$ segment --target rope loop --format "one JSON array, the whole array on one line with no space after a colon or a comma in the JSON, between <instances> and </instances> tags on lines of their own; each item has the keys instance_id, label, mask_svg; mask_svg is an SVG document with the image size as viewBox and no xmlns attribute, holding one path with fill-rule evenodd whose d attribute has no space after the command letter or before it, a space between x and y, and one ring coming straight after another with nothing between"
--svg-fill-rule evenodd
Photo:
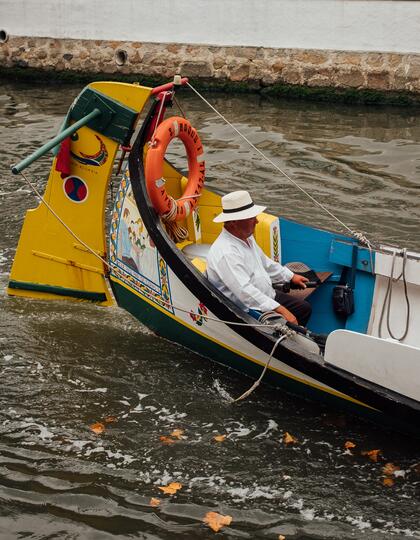
<instances>
[{"instance_id":1,"label":"rope loop","mask_svg":"<svg viewBox=\"0 0 420 540\"><path fill-rule=\"evenodd\" d=\"M391 270L384 299L379 322L379 337L382 337L382 328L383 318L386 310L386 325L389 336L393 339L400 342L405 339L408 333L410 320L410 302L408 294L408 290L406 276L407 249L405 248L398 252L397 250L393 251ZM406 314L405 327L401 337L396 337L391 328L390 318L393 287L393 284L399 281L402 276L403 280L404 293L406 304ZM397 254L403 257L402 271L399 276L394 277L394 272L395 262Z\"/></svg>"}]
</instances>

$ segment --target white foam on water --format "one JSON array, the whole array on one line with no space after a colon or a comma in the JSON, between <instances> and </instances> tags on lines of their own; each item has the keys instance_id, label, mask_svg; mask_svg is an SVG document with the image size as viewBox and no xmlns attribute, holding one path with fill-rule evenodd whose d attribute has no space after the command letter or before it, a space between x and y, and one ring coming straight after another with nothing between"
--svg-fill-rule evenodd
<instances>
[{"instance_id":1,"label":"white foam on water","mask_svg":"<svg viewBox=\"0 0 420 540\"><path fill-rule=\"evenodd\" d=\"M134 413L134 414L143 412L143 407L140 402L137 406L130 410L130 413Z\"/></svg>"},{"instance_id":2,"label":"white foam on water","mask_svg":"<svg viewBox=\"0 0 420 540\"><path fill-rule=\"evenodd\" d=\"M228 437L231 438L236 436L237 437L244 437L249 435L252 431L251 429L244 427L243 427L239 429L240 430L229 432L229 433Z\"/></svg>"},{"instance_id":3,"label":"white foam on water","mask_svg":"<svg viewBox=\"0 0 420 540\"><path fill-rule=\"evenodd\" d=\"M104 388L86 389L84 389L76 388L75 391L82 393L98 392L101 393L107 393L108 390L105 386Z\"/></svg>"},{"instance_id":4,"label":"white foam on water","mask_svg":"<svg viewBox=\"0 0 420 540\"><path fill-rule=\"evenodd\" d=\"M138 399L139 403L129 412L134 413L136 413L143 412L144 408L141 402L144 398L148 396L148 394L144 394L138 393Z\"/></svg>"},{"instance_id":5,"label":"white foam on water","mask_svg":"<svg viewBox=\"0 0 420 540\"><path fill-rule=\"evenodd\" d=\"M87 457L93 454L102 453L106 452L103 446L98 446L93 448L88 448L84 454Z\"/></svg>"},{"instance_id":6,"label":"white foam on water","mask_svg":"<svg viewBox=\"0 0 420 540\"><path fill-rule=\"evenodd\" d=\"M269 434L273 431L279 430L278 429L278 424L274 420L270 419L268 421L268 426L265 431L255 436L254 439L258 439L266 437Z\"/></svg>"},{"instance_id":7,"label":"white foam on water","mask_svg":"<svg viewBox=\"0 0 420 540\"><path fill-rule=\"evenodd\" d=\"M128 454L124 454L118 451L114 452L110 450L105 450L106 456L110 459L114 459L118 461L120 465L126 465L130 464L135 461L137 461L137 459L132 456Z\"/></svg>"},{"instance_id":8,"label":"white foam on water","mask_svg":"<svg viewBox=\"0 0 420 540\"><path fill-rule=\"evenodd\" d=\"M266 486L257 486L253 489L252 489L248 495L248 499L274 499L278 497L278 491L274 490L270 487Z\"/></svg>"},{"instance_id":9,"label":"white foam on water","mask_svg":"<svg viewBox=\"0 0 420 540\"><path fill-rule=\"evenodd\" d=\"M153 482L154 485L166 486L168 484L173 481L173 475L171 474L165 469L161 474L161 477Z\"/></svg>"},{"instance_id":10,"label":"white foam on water","mask_svg":"<svg viewBox=\"0 0 420 540\"><path fill-rule=\"evenodd\" d=\"M156 412L156 415L159 415L158 418L161 421L172 423L176 422L181 419L186 417L187 413L174 412L172 413L166 409L162 409L161 411Z\"/></svg>"},{"instance_id":11,"label":"white foam on water","mask_svg":"<svg viewBox=\"0 0 420 540\"><path fill-rule=\"evenodd\" d=\"M3 359L6 361L9 361L13 359L13 355L6 355L4 357L3 355Z\"/></svg>"},{"instance_id":12,"label":"white foam on water","mask_svg":"<svg viewBox=\"0 0 420 540\"><path fill-rule=\"evenodd\" d=\"M68 449L72 449L74 448L78 450L82 450L85 446L91 444L91 441L89 440L75 440L74 442L73 440L71 445L66 448Z\"/></svg>"},{"instance_id":13,"label":"white foam on water","mask_svg":"<svg viewBox=\"0 0 420 540\"><path fill-rule=\"evenodd\" d=\"M315 510L316 509L312 508L301 509L300 513L305 520L310 521L314 520L315 514Z\"/></svg>"},{"instance_id":14,"label":"white foam on water","mask_svg":"<svg viewBox=\"0 0 420 540\"><path fill-rule=\"evenodd\" d=\"M361 516L354 517L354 518L350 516L346 516L345 520L354 526L361 530L372 528L372 524L368 521L364 520L365 519Z\"/></svg>"},{"instance_id":15,"label":"white foam on water","mask_svg":"<svg viewBox=\"0 0 420 540\"><path fill-rule=\"evenodd\" d=\"M245 426L239 422L233 422L239 427L235 428L227 427L226 430L229 435L227 436L230 438L236 438L248 436L255 429L251 429Z\"/></svg>"},{"instance_id":16,"label":"white foam on water","mask_svg":"<svg viewBox=\"0 0 420 540\"><path fill-rule=\"evenodd\" d=\"M273 487L264 485L260 486L256 484L250 487L238 486L231 482L227 483L226 479L217 474L213 475L197 477L192 478L189 482L189 487L192 488L197 484L201 487L206 486L213 489L218 494L231 497L233 502L243 502L260 499L272 500L278 498L282 491Z\"/></svg>"},{"instance_id":17,"label":"white foam on water","mask_svg":"<svg viewBox=\"0 0 420 540\"><path fill-rule=\"evenodd\" d=\"M36 428L38 431L38 438L44 441L52 439L53 436L54 438L54 433L53 433L45 426L41 424L34 422L28 421L30 422L21 422L19 426L21 428L28 428L26 427Z\"/></svg>"},{"instance_id":18,"label":"white foam on water","mask_svg":"<svg viewBox=\"0 0 420 540\"><path fill-rule=\"evenodd\" d=\"M226 490L228 494L232 497L234 502L242 502L248 499L249 499L249 488L245 488L237 487L235 488L230 488Z\"/></svg>"},{"instance_id":19,"label":"white foam on water","mask_svg":"<svg viewBox=\"0 0 420 540\"><path fill-rule=\"evenodd\" d=\"M223 388L219 380L217 379L216 378L213 382L213 387L217 392L225 401L232 402L234 398L228 393L226 389Z\"/></svg>"},{"instance_id":20,"label":"white foam on water","mask_svg":"<svg viewBox=\"0 0 420 540\"><path fill-rule=\"evenodd\" d=\"M226 485L226 479L216 474L214 475L200 477L196 477L192 478L189 482L189 486L192 487L196 484L202 485L206 485L210 487L215 487L219 486L220 487Z\"/></svg>"},{"instance_id":21,"label":"white foam on water","mask_svg":"<svg viewBox=\"0 0 420 540\"><path fill-rule=\"evenodd\" d=\"M290 503L290 507L299 510L299 511L303 509L304 503L303 504L303 499L299 499L295 501Z\"/></svg>"}]
</instances>

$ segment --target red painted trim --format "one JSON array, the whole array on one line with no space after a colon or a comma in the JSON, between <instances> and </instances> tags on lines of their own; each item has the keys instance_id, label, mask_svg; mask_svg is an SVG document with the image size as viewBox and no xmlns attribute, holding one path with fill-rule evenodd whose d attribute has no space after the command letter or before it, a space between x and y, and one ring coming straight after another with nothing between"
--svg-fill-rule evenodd
<instances>
[{"instance_id":1,"label":"red painted trim","mask_svg":"<svg viewBox=\"0 0 420 540\"><path fill-rule=\"evenodd\" d=\"M152 95L155 95L163 91L173 90L174 85L173 81L160 86L153 88L151 92ZM184 77L185 78L181 78L181 85L186 85L188 82L188 78Z\"/></svg>"}]
</instances>

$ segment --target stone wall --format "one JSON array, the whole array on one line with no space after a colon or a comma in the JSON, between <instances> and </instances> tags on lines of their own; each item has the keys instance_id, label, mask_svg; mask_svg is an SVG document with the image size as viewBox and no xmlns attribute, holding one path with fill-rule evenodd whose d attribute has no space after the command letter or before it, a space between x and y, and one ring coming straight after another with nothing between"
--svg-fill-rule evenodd
<instances>
[{"instance_id":1,"label":"stone wall","mask_svg":"<svg viewBox=\"0 0 420 540\"><path fill-rule=\"evenodd\" d=\"M34 68L58 73L67 72L136 75L141 83L141 77L170 79L177 73L199 80L245 84L255 89L281 84L297 85L315 88L374 90L385 92L407 92L420 96L420 54L357 52L348 52L324 50L282 49L255 47L166 44L96 40L80 40L8 36L0 45L0 68Z\"/></svg>"}]
</instances>

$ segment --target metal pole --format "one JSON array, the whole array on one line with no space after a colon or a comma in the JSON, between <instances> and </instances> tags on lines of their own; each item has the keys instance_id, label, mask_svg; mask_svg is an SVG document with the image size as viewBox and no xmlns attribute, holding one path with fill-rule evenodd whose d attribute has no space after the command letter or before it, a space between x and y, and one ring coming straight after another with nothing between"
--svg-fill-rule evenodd
<instances>
[{"instance_id":1,"label":"metal pole","mask_svg":"<svg viewBox=\"0 0 420 540\"><path fill-rule=\"evenodd\" d=\"M56 146L69 136L76 132L79 128L85 125L93 119L102 114L99 109L95 108L95 109L60 133L59 134L23 160L19 163L11 167L12 173L14 174L18 174L35 161L44 155L50 150Z\"/></svg>"}]
</instances>

